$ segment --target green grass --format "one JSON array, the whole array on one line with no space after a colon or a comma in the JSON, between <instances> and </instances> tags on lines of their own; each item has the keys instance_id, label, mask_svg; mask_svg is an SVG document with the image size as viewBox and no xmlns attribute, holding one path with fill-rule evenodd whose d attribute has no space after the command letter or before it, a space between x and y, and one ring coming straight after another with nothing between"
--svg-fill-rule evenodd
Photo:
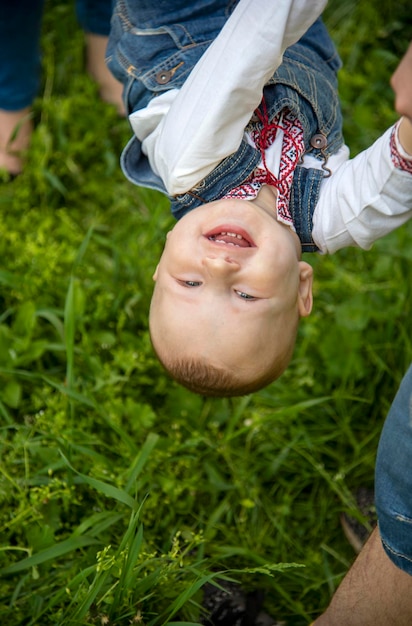
<instances>
[{"instance_id":1,"label":"green grass","mask_svg":"<svg viewBox=\"0 0 412 626\"><path fill-rule=\"evenodd\" d=\"M228 578L240 581L246 589L265 588L267 611L290 626L307 625L324 607L355 556L340 531L339 515L344 511L357 515L353 493L358 486L372 486L376 448L383 420L412 354L410 334L412 231L410 224L376 244L372 251L345 250L331 257L306 256L315 268L315 312L302 325L293 363L281 379L256 395L230 400L204 400L180 388L166 377L152 353L146 325L153 271L171 220L167 202L158 194L134 188L121 174L117 159L129 133L128 124L98 98L97 89L83 71L83 42L70 2L48 2L44 23L44 83L34 110L36 129L24 175L0 186L1 237L0 296L0 623L7 625L147 624L199 623L203 584ZM341 3L332 1L325 16L345 63L340 82L345 121L345 136L354 154L368 145L395 119L388 79L410 35L405 26L407 2L380 4L378 14L366 0Z\"/></svg>"}]
</instances>

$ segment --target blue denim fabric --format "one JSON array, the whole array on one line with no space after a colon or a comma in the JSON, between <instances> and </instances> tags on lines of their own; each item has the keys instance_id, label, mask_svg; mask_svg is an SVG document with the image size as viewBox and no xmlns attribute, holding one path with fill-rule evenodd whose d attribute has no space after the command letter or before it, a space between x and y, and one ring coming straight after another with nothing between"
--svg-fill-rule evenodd
<instances>
[{"instance_id":1,"label":"blue denim fabric","mask_svg":"<svg viewBox=\"0 0 412 626\"><path fill-rule=\"evenodd\" d=\"M31 105L39 90L41 75L41 62L40 39L44 0L0 0L0 108L9 111L17 111ZM112 9L112 0L76 0L76 10L80 23L85 31L106 36L109 34Z\"/></svg>"},{"instance_id":2,"label":"blue denim fabric","mask_svg":"<svg viewBox=\"0 0 412 626\"><path fill-rule=\"evenodd\" d=\"M185 2L181 0L164 0L155 4L146 0L117 0L107 52L107 63L112 72L124 85L125 109L130 113L145 107L152 98L171 88L180 88L196 62L217 35L236 3L219 0ZM322 21L318 19L297 44L286 50L283 62L265 88L264 95L270 121L285 107L295 111L303 125L306 149L322 160L338 150L343 143L341 111L337 94L337 71L341 65L339 57ZM243 140L237 152L223 160L215 169L190 192L170 198L172 213L178 219L201 204L221 198L229 191L246 180L260 161L260 153ZM298 166L291 196L291 210L304 251L317 250L311 238L312 218L324 172L314 169L299 173L303 168ZM162 181L151 169L138 140L133 136L122 153L121 164L126 177L135 184L167 193ZM311 146L310 139L319 132L327 137L327 146L322 153Z\"/></svg>"},{"instance_id":3,"label":"blue denim fabric","mask_svg":"<svg viewBox=\"0 0 412 626\"><path fill-rule=\"evenodd\" d=\"M384 548L389 557L397 567L412 575L412 364L403 379L385 422L378 447L375 481L375 494L379 528Z\"/></svg>"},{"instance_id":4,"label":"blue denim fabric","mask_svg":"<svg viewBox=\"0 0 412 626\"><path fill-rule=\"evenodd\" d=\"M40 37L43 6L43 0L14 0L10 3L6 0L1 0L0 5L0 108L9 111L18 111L30 105L37 94L40 78Z\"/></svg>"},{"instance_id":5,"label":"blue denim fabric","mask_svg":"<svg viewBox=\"0 0 412 626\"><path fill-rule=\"evenodd\" d=\"M108 36L110 32L110 28L111 18L115 0L76 0L76 12L79 23L84 31L90 33L104 36Z\"/></svg>"}]
</instances>

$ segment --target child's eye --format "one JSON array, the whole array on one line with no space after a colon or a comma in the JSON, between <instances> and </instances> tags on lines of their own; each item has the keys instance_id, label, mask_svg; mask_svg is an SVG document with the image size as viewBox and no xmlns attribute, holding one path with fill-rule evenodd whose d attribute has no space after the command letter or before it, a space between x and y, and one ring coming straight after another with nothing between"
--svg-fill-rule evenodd
<instances>
[{"instance_id":1,"label":"child's eye","mask_svg":"<svg viewBox=\"0 0 412 626\"><path fill-rule=\"evenodd\" d=\"M183 281L184 284L189 287L196 287L201 285L202 283L200 281L196 281L186 280L188 281Z\"/></svg>"},{"instance_id":2,"label":"child's eye","mask_svg":"<svg viewBox=\"0 0 412 626\"><path fill-rule=\"evenodd\" d=\"M255 300L257 299L253 296L241 291L235 290L235 293L241 298L247 300Z\"/></svg>"}]
</instances>

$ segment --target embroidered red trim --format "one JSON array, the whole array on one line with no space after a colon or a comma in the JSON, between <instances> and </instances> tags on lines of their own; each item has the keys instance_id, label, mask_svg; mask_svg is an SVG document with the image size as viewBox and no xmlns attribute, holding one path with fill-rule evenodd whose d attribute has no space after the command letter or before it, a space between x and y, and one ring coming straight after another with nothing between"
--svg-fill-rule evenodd
<instances>
[{"instance_id":1,"label":"embroidered red trim","mask_svg":"<svg viewBox=\"0 0 412 626\"><path fill-rule=\"evenodd\" d=\"M407 172L412 173L412 159L408 159L402 156L399 151L397 145L396 139L396 135L398 131L399 121L393 129L391 133L390 140L391 159L396 168Z\"/></svg>"},{"instance_id":2,"label":"embroidered red trim","mask_svg":"<svg viewBox=\"0 0 412 626\"><path fill-rule=\"evenodd\" d=\"M290 110L284 110L270 123L268 117L266 104L263 99L260 108L254 112L262 127L250 131L250 137L261 154L261 163L258 168L253 171L248 179L241 185L229 191L224 197L248 200L256 197L264 183L274 187L279 191L276 204L276 213L279 221L293 228L293 222L289 209L290 193L294 171L305 149L304 144L303 129L298 118ZM274 142L279 130L283 131L281 154L278 177L271 172L268 165L266 151Z\"/></svg>"},{"instance_id":3,"label":"embroidered red trim","mask_svg":"<svg viewBox=\"0 0 412 626\"><path fill-rule=\"evenodd\" d=\"M296 167L301 155L301 151L300 147L294 139L287 125L282 125L275 122L269 122L266 103L263 98L260 106L262 110L261 112L258 108L255 112L263 127L251 134L253 139L261 154L262 161L266 175L264 181L260 175L258 181L274 186L280 191L282 190L282 184L285 182ZM289 157L287 164L282 157L280 170L282 175L278 178L270 171L267 165L266 154L267 148L275 141L276 135L278 130L282 130L284 135L282 150L282 156L283 157L285 143L290 142L294 149L294 155L290 154L290 145L286 151ZM295 121L294 115L292 120Z\"/></svg>"}]
</instances>

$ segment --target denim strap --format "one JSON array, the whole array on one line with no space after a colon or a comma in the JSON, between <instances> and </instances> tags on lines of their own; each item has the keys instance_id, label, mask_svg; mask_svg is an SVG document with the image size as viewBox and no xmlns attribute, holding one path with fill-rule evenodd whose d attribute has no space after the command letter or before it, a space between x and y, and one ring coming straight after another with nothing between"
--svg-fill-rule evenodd
<instances>
[{"instance_id":1,"label":"denim strap","mask_svg":"<svg viewBox=\"0 0 412 626\"><path fill-rule=\"evenodd\" d=\"M306 168L302 166L298 166L295 170L291 190L290 204L289 206L294 225L297 233L300 239L303 252L317 252L318 248L312 239L313 215L319 196L321 183L324 177L324 171L313 168Z\"/></svg>"}]
</instances>

